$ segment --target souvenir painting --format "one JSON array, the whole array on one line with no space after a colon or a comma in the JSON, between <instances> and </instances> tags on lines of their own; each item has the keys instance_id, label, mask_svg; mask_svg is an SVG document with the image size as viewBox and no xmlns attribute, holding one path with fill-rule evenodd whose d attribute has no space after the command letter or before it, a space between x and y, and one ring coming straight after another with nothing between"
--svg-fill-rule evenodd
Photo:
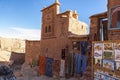
<instances>
[{"instance_id":1,"label":"souvenir painting","mask_svg":"<svg viewBox=\"0 0 120 80\"><path fill-rule=\"evenodd\" d=\"M107 80L117 80L117 79L110 77L109 76Z\"/></svg>"},{"instance_id":2,"label":"souvenir painting","mask_svg":"<svg viewBox=\"0 0 120 80\"><path fill-rule=\"evenodd\" d=\"M103 54L103 59L115 60L114 59L114 52L112 51L104 51Z\"/></svg>"},{"instance_id":3,"label":"souvenir painting","mask_svg":"<svg viewBox=\"0 0 120 80\"><path fill-rule=\"evenodd\" d=\"M101 74L97 72L94 72L94 77L97 78L101 78Z\"/></svg>"},{"instance_id":4,"label":"souvenir painting","mask_svg":"<svg viewBox=\"0 0 120 80\"><path fill-rule=\"evenodd\" d=\"M113 50L113 43L104 43L104 50Z\"/></svg>"},{"instance_id":5,"label":"souvenir painting","mask_svg":"<svg viewBox=\"0 0 120 80\"><path fill-rule=\"evenodd\" d=\"M116 61L116 70L119 71L120 71L120 61Z\"/></svg>"},{"instance_id":6,"label":"souvenir painting","mask_svg":"<svg viewBox=\"0 0 120 80\"><path fill-rule=\"evenodd\" d=\"M115 42L117 43L114 43L114 50L120 50L120 43L119 42Z\"/></svg>"},{"instance_id":7,"label":"souvenir painting","mask_svg":"<svg viewBox=\"0 0 120 80\"><path fill-rule=\"evenodd\" d=\"M95 66L100 67L101 65L101 59L95 59Z\"/></svg>"},{"instance_id":8,"label":"souvenir painting","mask_svg":"<svg viewBox=\"0 0 120 80\"><path fill-rule=\"evenodd\" d=\"M101 75L101 80L106 80L106 75L102 74Z\"/></svg>"},{"instance_id":9,"label":"souvenir painting","mask_svg":"<svg viewBox=\"0 0 120 80\"><path fill-rule=\"evenodd\" d=\"M99 80L99 78L94 78L94 80Z\"/></svg>"},{"instance_id":10,"label":"souvenir painting","mask_svg":"<svg viewBox=\"0 0 120 80\"><path fill-rule=\"evenodd\" d=\"M115 61L120 61L120 51L116 50L115 51Z\"/></svg>"},{"instance_id":11,"label":"souvenir painting","mask_svg":"<svg viewBox=\"0 0 120 80\"><path fill-rule=\"evenodd\" d=\"M95 43L94 46L94 51L102 51L103 49L103 44L101 43Z\"/></svg>"},{"instance_id":12,"label":"souvenir painting","mask_svg":"<svg viewBox=\"0 0 120 80\"><path fill-rule=\"evenodd\" d=\"M94 58L102 59L102 51L94 51Z\"/></svg>"},{"instance_id":13,"label":"souvenir painting","mask_svg":"<svg viewBox=\"0 0 120 80\"><path fill-rule=\"evenodd\" d=\"M114 61L108 60L103 60L103 67L111 70L114 70Z\"/></svg>"}]
</instances>

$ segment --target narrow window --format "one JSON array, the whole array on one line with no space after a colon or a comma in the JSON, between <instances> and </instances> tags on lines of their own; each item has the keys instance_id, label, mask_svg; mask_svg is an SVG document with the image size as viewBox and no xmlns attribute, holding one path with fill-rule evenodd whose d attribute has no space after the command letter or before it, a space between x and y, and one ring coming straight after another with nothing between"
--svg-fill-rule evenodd
<instances>
[{"instance_id":1,"label":"narrow window","mask_svg":"<svg viewBox=\"0 0 120 80\"><path fill-rule=\"evenodd\" d=\"M64 59L65 59L65 49L62 49L61 52L61 58Z\"/></svg>"},{"instance_id":2,"label":"narrow window","mask_svg":"<svg viewBox=\"0 0 120 80\"><path fill-rule=\"evenodd\" d=\"M51 32L51 26L49 24L48 32Z\"/></svg>"},{"instance_id":3,"label":"narrow window","mask_svg":"<svg viewBox=\"0 0 120 80\"><path fill-rule=\"evenodd\" d=\"M45 28L45 33L47 33L47 25Z\"/></svg>"},{"instance_id":4,"label":"narrow window","mask_svg":"<svg viewBox=\"0 0 120 80\"><path fill-rule=\"evenodd\" d=\"M82 24L81 29L83 29L83 25Z\"/></svg>"}]
</instances>

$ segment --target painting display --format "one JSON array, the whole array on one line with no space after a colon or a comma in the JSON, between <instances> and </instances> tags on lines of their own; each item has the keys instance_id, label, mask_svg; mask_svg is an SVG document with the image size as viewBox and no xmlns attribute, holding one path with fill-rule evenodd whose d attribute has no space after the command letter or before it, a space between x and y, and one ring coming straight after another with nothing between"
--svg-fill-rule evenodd
<instances>
[{"instance_id":1,"label":"painting display","mask_svg":"<svg viewBox=\"0 0 120 80\"><path fill-rule=\"evenodd\" d=\"M116 50L115 51L115 61L120 61L120 51Z\"/></svg>"},{"instance_id":2,"label":"painting display","mask_svg":"<svg viewBox=\"0 0 120 80\"><path fill-rule=\"evenodd\" d=\"M94 57L100 59L102 59L102 51L94 51Z\"/></svg>"},{"instance_id":3,"label":"painting display","mask_svg":"<svg viewBox=\"0 0 120 80\"><path fill-rule=\"evenodd\" d=\"M114 45L114 49L116 50L120 50L120 43L119 42L115 42Z\"/></svg>"},{"instance_id":4,"label":"painting display","mask_svg":"<svg viewBox=\"0 0 120 80\"><path fill-rule=\"evenodd\" d=\"M112 51L104 51L103 54L103 59L115 60L114 59L114 52Z\"/></svg>"},{"instance_id":5,"label":"painting display","mask_svg":"<svg viewBox=\"0 0 120 80\"><path fill-rule=\"evenodd\" d=\"M120 70L120 41L118 42L111 41L107 41L101 42L103 41L99 42L101 41L97 42L96 40L93 44L93 49L92 47L93 51L93 61L94 63L93 64L94 68L93 72L94 70L93 75L94 75L93 80L119 80L120 76L119 78L120 74L118 74Z\"/></svg>"},{"instance_id":6,"label":"painting display","mask_svg":"<svg viewBox=\"0 0 120 80\"><path fill-rule=\"evenodd\" d=\"M102 59L95 59L95 66L96 66L100 67L102 63L101 60Z\"/></svg>"},{"instance_id":7,"label":"painting display","mask_svg":"<svg viewBox=\"0 0 120 80\"><path fill-rule=\"evenodd\" d=\"M95 44L94 47L94 57L100 59L102 59L102 54L103 48L103 44L102 44L98 43L100 44Z\"/></svg>"},{"instance_id":8,"label":"painting display","mask_svg":"<svg viewBox=\"0 0 120 80\"><path fill-rule=\"evenodd\" d=\"M120 61L116 61L116 70L119 71L120 71Z\"/></svg>"},{"instance_id":9,"label":"painting display","mask_svg":"<svg viewBox=\"0 0 120 80\"><path fill-rule=\"evenodd\" d=\"M97 44L94 44L94 51L102 51L103 49L103 44L99 43L95 43Z\"/></svg>"},{"instance_id":10,"label":"painting display","mask_svg":"<svg viewBox=\"0 0 120 80\"><path fill-rule=\"evenodd\" d=\"M104 50L113 50L113 43L104 43Z\"/></svg>"},{"instance_id":11,"label":"painting display","mask_svg":"<svg viewBox=\"0 0 120 80\"><path fill-rule=\"evenodd\" d=\"M100 79L101 78L101 74L97 72L95 72L94 75L94 77Z\"/></svg>"},{"instance_id":12,"label":"painting display","mask_svg":"<svg viewBox=\"0 0 120 80\"><path fill-rule=\"evenodd\" d=\"M103 67L111 70L114 70L114 61L107 60L103 60Z\"/></svg>"}]
</instances>

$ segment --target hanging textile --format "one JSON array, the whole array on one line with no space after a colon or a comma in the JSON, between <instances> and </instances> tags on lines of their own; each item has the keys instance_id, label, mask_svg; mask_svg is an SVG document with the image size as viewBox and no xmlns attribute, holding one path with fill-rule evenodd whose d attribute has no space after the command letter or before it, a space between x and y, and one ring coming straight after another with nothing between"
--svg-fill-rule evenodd
<instances>
[{"instance_id":1,"label":"hanging textile","mask_svg":"<svg viewBox=\"0 0 120 80\"><path fill-rule=\"evenodd\" d=\"M61 60L60 69L60 77L64 77L65 75L65 60Z\"/></svg>"},{"instance_id":2,"label":"hanging textile","mask_svg":"<svg viewBox=\"0 0 120 80\"><path fill-rule=\"evenodd\" d=\"M71 70L70 75L74 76L74 55L75 54L71 53Z\"/></svg>"},{"instance_id":3,"label":"hanging textile","mask_svg":"<svg viewBox=\"0 0 120 80\"><path fill-rule=\"evenodd\" d=\"M75 66L75 72L76 74L80 74L80 65L81 63L79 55L81 55L76 53L74 56Z\"/></svg>"},{"instance_id":4,"label":"hanging textile","mask_svg":"<svg viewBox=\"0 0 120 80\"><path fill-rule=\"evenodd\" d=\"M70 75L70 74L71 65L70 67L71 63L70 64L71 60L70 53L68 53L66 54L65 63L65 72L66 76Z\"/></svg>"},{"instance_id":5,"label":"hanging textile","mask_svg":"<svg viewBox=\"0 0 120 80\"><path fill-rule=\"evenodd\" d=\"M88 43L86 41L82 41L81 43L80 41L80 45L79 43L81 50L81 54L84 55L86 54L87 48Z\"/></svg>"},{"instance_id":6,"label":"hanging textile","mask_svg":"<svg viewBox=\"0 0 120 80\"><path fill-rule=\"evenodd\" d=\"M53 71L52 73L53 69L52 71L53 63L53 58L50 58L46 57L46 68L45 72L46 76L52 77L53 75Z\"/></svg>"},{"instance_id":7,"label":"hanging textile","mask_svg":"<svg viewBox=\"0 0 120 80\"><path fill-rule=\"evenodd\" d=\"M54 60L53 65L53 74L56 76L58 76L60 71L60 61L58 60Z\"/></svg>"},{"instance_id":8,"label":"hanging textile","mask_svg":"<svg viewBox=\"0 0 120 80\"><path fill-rule=\"evenodd\" d=\"M72 76L74 73L74 66L73 68L74 64L74 60L73 55L72 53L68 53L66 54L65 63L65 74L68 76Z\"/></svg>"},{"instance_id":9,"label":"hanging textile","mask_svg":"<svg viewBox=\"0 0 120 80\"><path fill-rule=\"evenodd\" d=\"M86 57L83 55L79 54L75 54L74 56L75 64L75 73L79 74L83 74L86 69Z\"/></svg>"},{"instance_id":10,"label":"hanging textile","mask_svg":"<svg viewBox=\"0 0 120 80\"><path fill-rule=\"evenodd\" d=\"M85 55L81 55L82 64L81 65L82 69L82 73L84 73L86 69L86 59Z\"/></svg>"},{"instance_id":11,"label":"hanging textile","mask_svg":"<svg viewBox=\"0 0 120 80\"><path fill-rule=\"evenodd\" d=\"M39 71L40 75L44 75L45 73L45 66L46 58L41 56L40 55L40 60L39 67Z\"/></svg>"}]
</instances>

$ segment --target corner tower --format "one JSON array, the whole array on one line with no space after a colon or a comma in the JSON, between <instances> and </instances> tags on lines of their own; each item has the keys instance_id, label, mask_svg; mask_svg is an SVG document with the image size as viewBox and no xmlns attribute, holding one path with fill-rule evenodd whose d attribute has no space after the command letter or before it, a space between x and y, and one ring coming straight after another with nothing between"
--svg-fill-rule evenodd
<instances>
[{"instance_id":1,"label":"corner tower","mask_svg":"<svg viewBox=\"0 0 120 80\"><path fill-rule=\"evenodd\" d=\"M55 24L54 26L54 21L57 14L59 14L59 12L60 4L58 0L54 0L56 1L51 5L47 7L45 7L42 11L42 26L41 39L46 39L50 38L55 37L54 28Z\"/></svg>"}]
</instances>

